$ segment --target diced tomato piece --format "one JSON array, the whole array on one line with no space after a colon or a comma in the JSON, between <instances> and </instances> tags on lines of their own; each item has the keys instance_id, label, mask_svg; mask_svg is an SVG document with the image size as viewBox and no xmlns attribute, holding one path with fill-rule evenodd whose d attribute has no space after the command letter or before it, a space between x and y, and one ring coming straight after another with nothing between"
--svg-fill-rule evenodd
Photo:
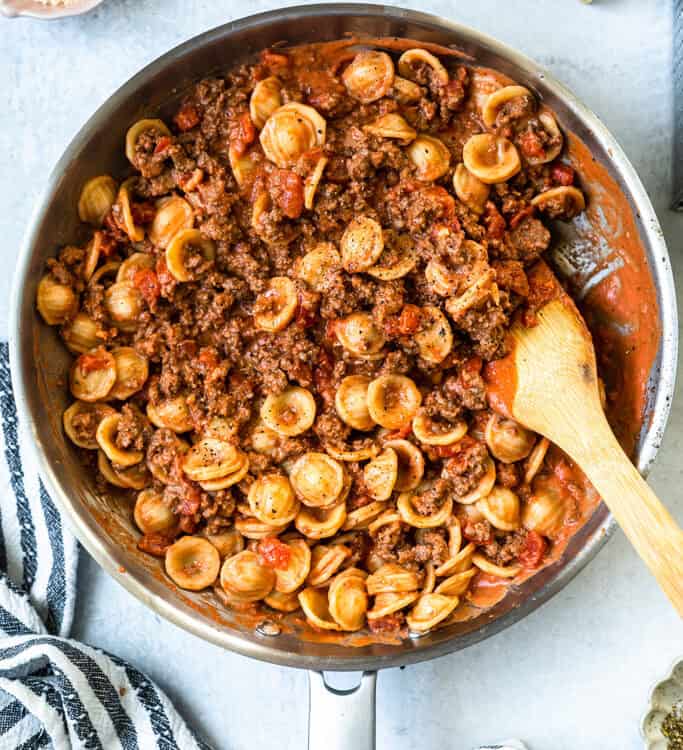
<instances>
[{"instance_id":1,"label":"diced tomato piece","mask_svg":"<svg viewBox=\"0 0 683 750\"><path fill-rule=\"evenodd\" d=\"M398 322L399 331L401 335L409 335L415 333L419 328L421 320L421 310L418 306L410 304L406 304L401 311Z\"/></svg>"},{"instance_id":2,"label":"diced tomato piece","mask_svg":"<svg viewBox=\"0 0 683 750\"><path fill-rule=\"evenodd\" d=\"M100 234L100 253L102 256L107 258L114 254L117 250L118 246L117 240L109 232L103 231L105 232L95 232Z\"/></svg>"},{"instance_id":3,"label":"diced tomato piece","mask_svg":"<svg viewBox=\"0 0 683 750\"><path fill-rule=\"evenodd\" d=\"M550 174L552 181L562 186L569 186L573 185L575 177L574 169L570 166L561 162L557 162L552 165Z\"/></svg>"},{"instance_id":4,"label":"diced tomato piece","mask_svg":"<svg viewBox=\"0 0 683 750\"><path fill-rule=\"evenodd\" d=\"M290 59L288 55L270 50L266 49L260 53L261 63L273 72L289 67Z\"/></svg>"},{"instance_id":5,"label":"diced tomato piece","mask_svg":"<svg viewBox=\"0 0 683 750\"><path fill-rule=\"evenodd\" d=\"M300 176L294 172L286 169L276 169L268 175L268 187L270 195L274 201L288 218L295 219L301 215L304 207L304 185Z\"/></svg>"},{"instance_id":6,"label":"diced tomato piece","mask_svg":"<svg viewBox=\"0 0 683 750\"><path fill-rule=\"evenodd\" d=\"M285 544L275 537L265 537L260 542L258 546L258 551L264 565L275 569L284 570L288 567L291 557L291 551L288 545Z\"/></svg>"},{"instance_id":7,"label":"diced tomato piece","mask_svg":"<svg viewBox=\"0 0 683 750\"><path fill-rule=\"evenodd\" d=\"M236 118L230 124L230 144L237 156L242 156L246 152L249 145L255 141L256 137L256 130L248 111L245 111Z\"/></svg>"},{"instance_id":8,"label":"diced tomato piece","mask_svg":"<svg viewBox=\"0 0 683 750\"><path fill-rule=\"evenodd\" d=\"M142 202L132 202L130 207L132 216L134 223L138 225L145 224L149 224L155 217L157 210L153 203L147 201Z\"/></svg>"},{"instance_id":9,"label":"diced tomato piece","mask_svg":"<svg viewBox=\"0 0 683 750\"><path fill-rule=\"evenodd\" d=\"M534 215L535 211L535 206L529 205L519 211L511 218L509 223L511 229L515 229L523 220Z\"/></svg>"},{"instance_id":10,"label":"diced tomato piece","mask_svg":"<svg viewBox=\"0 0 683 750\"><path fill-rule=\"evenodd\" d=\"M519 563L526 569L534 569L539 566L547 550L547 543L544 537L539 533L535 531L529 531L526 537L523 547L518 556Z\"/></svg>"},{"instance_id":11,"label":"diced tomato piece","mask_svg":"<svg viewBox=\"0 0 683 750\"><path fill-rule=\"evenodd\" d=\"M409 435L412 430L412 423L408 423L399 429L386 435L386 440L404 439Z\"/></svg>"},{"instance_id":12,"label":"diced tomato piece","mask_svg":"<svg viewBox=\"0 0 683 750\"><path fill-rule=\"evenodd\" d=\"M333 403L335 398L335 390L333 386L333 378L334 362L332 356L325 349L321 348L318 357L316 365L313 370L313 379L316 390L327 404Z\"/></svg>"},{"instance_id":13,"label":"diced tomato piece","mask_svg":"<svg viewBox=\"0 0 683 750\"><path fill-rule=\"evenodd\" d=\"M135 274L133 278L133 282L135 286L140 292L142 296L151 307L154 304L160 295L161 291L159 280L156 273L151 269L139 269Z\"/></svg>"},{"instance_id":14,"label":"diced tomato piece","mask_svg":"<svg viewBox=\"0 0 683 750\"><path fill-rule=\"evenodd\" d=\"M385 633L389 634L394 633L398 633L404 625L405 621L405 616L400 612L391 614L378 618L368 619L368 626L371 632L377 634L381 634Z\"/></svg>"},{"instance_id":15,"label":"diced tomato piece","mask_svg":"<svg viewBox=\"0 0 683 750\"><path fill-rule=\"evenodd\" d=\"M158 140L155 147L154 152L156 154L160 154L167 150L170 145L171 145L172 141L171 137L167 136L161 136Z\"/></svg>"},{"instance_id":16,"label":"diced tomato piece","mask_svg":"<svg viewBox=\"0 0 683 750\"><path fill-rule=\"evenodd\" d=\"M485 205L485 213L483 219L485 225L487 229L487 235L489 239L496 240L501 240L506 230L506 223L504 217L501 215L496 206L492 201L487 201Z\"/></svg>"},{"instance_id":17,"label":"diced tomato piece","mask_svg":"<svg viewBox=\"0 0 683 750\"><path fill-rule=\"evenodd\" d=\"M162 287L172 285L176 281L168 269L165 258L161 257L157 261L155 268L157 277Z\"/></svg>"},{"instance_id":18,"label":"diced tomato piece","mask_svg":"<svg viewBox=\"0 0 683 750\"><path fill-rule=\"evenodd\" d=\"M102 347L94 351L85 353L79 356L77 363L78 368L85 376L86 374L104 369L110 366L111 362L111 357L107 351Z\"/></svg>"},{"instance_id":19,"label":"diced tomato piece","mask_svg":"<svg viewBox=\"0 0 683 750\"><path fill-rule=\"evenodd\" d=\"M296 323L304 328L309 328L314 325L317 318L317 306L319 299L319 295L301 289L298 293L298 304L296 316Z\"/></svg>"},{"instance_id":20,"label":"diced tomato piece","mask_svg":"<svg viewBox=\"0 0 683 750\"><path fill-rule=\"evenodd\" d=\"M198 360L201 368L205 373L211 371L217 367L220 361L215 347L204 347L200 349Z\"/></svg>"},{"instance_id":21,"label":"diced tomato piece","mask_svg":"<svg viewBox=\"0 0 683 750\"><path fill-rule=\"evenodd\" d=\"M337 339L337 330L338 324L337 319L329 319L326 324L325 331L325 338L329 341L334 343Z\"/></svg>"},{"instance_id":22,"label":"diced tomato piece","mask_svg":"<svg viewBox=\"0 0 683 750\"><path fill-rule=\"evenodd\" d=\"M172 544L172 540L166 535L159 533L147 533L139 541L137 546L139 550L151 555L158 557L162 557L165 555L166 551Z\"/></svg>"},{"instance_id":23,"label":"diced tomato piece","mask_svg":"<svg viewBox=\"0 0 683 750\"><path fill-rule=\"evenodd\" d=\"M177 509L178 513L183 516L192 516L199 511L201 495L197 487L192 483L186 480L183 484L185 493L181 502Z\"/></svg>"},{"instance_id":24,"label":"diced tomato piece","mask_svg":"<svg viewBox=\"0 0 683 750\"><path fill-rule=\"evenodd\" d=\"M532 129L527 129L518 138L520 149L524 155L524 156L534 158L543 156L545 152L544 151L543 144L539 136Z\"/></svg>"},{"instance_id":25,"label":"diced tomato piece","mask_svg":"<svg viewBox=\"0 0 683 750\"><path fill-rule=\"evenodd\" d=\"M194 105L188 103L188 104L183 105L174 118L174 121L179 130L182 132L188 131L194 127L199 123L200 119L199 113Z\"/></svg>"},{"instance_id":26,"label":"diced tomato piece","mask_svg":"<svg viewBox=\"0 0 683 750\"><path fill-rule=\"evenodd\" d=\"M181 516L179 524L179 529L187 534L191 534L196 530L197 524L191 516Z\"/></svg>"}]
</instances>

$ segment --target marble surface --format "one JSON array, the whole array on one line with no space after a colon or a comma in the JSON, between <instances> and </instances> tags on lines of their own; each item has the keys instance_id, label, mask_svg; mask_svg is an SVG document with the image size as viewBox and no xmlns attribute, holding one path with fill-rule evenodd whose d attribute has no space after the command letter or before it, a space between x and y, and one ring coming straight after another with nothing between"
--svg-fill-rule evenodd
<instances>
[{"instance_id":1,"label":"marble surface","mask_svg":"<svg viewBox=\"0 0 683 750\"><path fill-rule=\"evenodd\" d=\"M643 746L637 728L650 685L683 650L682 625L619 532L595 561L552 601L504 633L466 651L428 663L380 674L378 696L378 747L399 750L440 747L462 750L508 736L522 737L535 750L634 750ZM276 7L274 0L242 0L241 4L210 0L110 0L84 17L51 22L0 19L0 237L0 335L5 335L12 264L27 220L47 173L73 134L99 104L134 72L177 43L237 16ZM677 274L683 272L683 216L669 212L671 131L670 72L671 0L597 0L590 6L575 0L425 0L411 5L468 23L522 50L549 68L603 118L622 144L640 174L660 216ZM258 747L291 750L305 747L307 703L306 675L225 653L181 631L151 613L103 573L84 552L82 559L74 636L128 658L158 681L205 737L221 750ZM683 522L683 399L678 396L664 444L651 478L654 488Z\"/></svg>"}]
</instances>

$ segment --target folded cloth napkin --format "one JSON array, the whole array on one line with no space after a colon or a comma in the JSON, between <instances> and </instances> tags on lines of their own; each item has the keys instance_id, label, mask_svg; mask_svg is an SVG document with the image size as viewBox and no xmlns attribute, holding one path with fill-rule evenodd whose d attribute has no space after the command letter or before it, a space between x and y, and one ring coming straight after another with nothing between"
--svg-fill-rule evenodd
<instances>
[{"instance_id":1,"label":"folded cloth napkin","mask_svg":"<svg viewBox=\"0 0 683 750\"><path fill-rule=\"evenodd\" d=\"M19 423L12 391L7 344L0 343L0 544L0 746L3 750L43 748L68 749L176 750L210 750L181 719L164 693L146 676L121 659L68 638L74 611L78 550L77 542L67 529L39 477L29 435Z\"/></svg>"}]
</instances>

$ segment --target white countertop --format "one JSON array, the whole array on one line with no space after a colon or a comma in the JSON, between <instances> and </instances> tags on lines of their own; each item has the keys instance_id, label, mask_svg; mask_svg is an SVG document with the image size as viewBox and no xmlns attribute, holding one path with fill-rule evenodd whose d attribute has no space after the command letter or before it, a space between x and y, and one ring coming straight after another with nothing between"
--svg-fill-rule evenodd
<instances>
[{"instance_id":1,"label":"white countertop","mask_svg":"<svg viewBox=\"0 0 683 750\"><path fill-rule=\"evenodd\" d=\"M459 750L510 736L524 738L534 750L633 750L642 747L637 727L650 685L683 650L683 629L680 621L619 532L596 560L552 601L504 633L463 652L420 665L381 673L378 692L378 745L379 749L449 748ZM0 261L9 272L33 204L50 169L74 133L100 103L138 69L178 43L235 17L276 7L272 0L242 0L238 3L209 0L109 0L85 17L52 22L0 19ZM476 27L534 57L577 93L607 123L640 173L662 222L676 273L683 271L683 216L669 212L671 132L670 74L671 0L596 0L590 7L575 0L428 0L397 4L437 13ZM106 575L83 552L74 636L127 658L158 682L206 739L222 750L254 748L293 750L305 747L307 689L305 673L254 662L201 642L154 615ZM683 522L683 399L678 398L652 479L653 487ZM6 336L10 273L0 274L0 336Z\"/></svg>"}]
</instances>

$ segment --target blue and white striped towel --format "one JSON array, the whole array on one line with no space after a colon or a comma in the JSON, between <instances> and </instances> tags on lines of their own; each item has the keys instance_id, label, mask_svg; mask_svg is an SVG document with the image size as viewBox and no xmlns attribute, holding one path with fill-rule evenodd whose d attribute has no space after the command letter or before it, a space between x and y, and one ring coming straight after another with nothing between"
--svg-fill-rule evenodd
<instances>
[{"instance_id":1,"label":"blue and white striped towel","mask_svg":"<svg viewBox=\"0 0 683 750\"><path fill-rule=\"evenodd\" d=\"M74 611L78 549L77 542L67 529L39 477L28 433L19 425L12 391L7 344L0 343L0 576L0 750L43 748L113 750L211 749L193 734L163 692L147 677L121 659L68 638Z\"/></svg>"}]
</instances>

